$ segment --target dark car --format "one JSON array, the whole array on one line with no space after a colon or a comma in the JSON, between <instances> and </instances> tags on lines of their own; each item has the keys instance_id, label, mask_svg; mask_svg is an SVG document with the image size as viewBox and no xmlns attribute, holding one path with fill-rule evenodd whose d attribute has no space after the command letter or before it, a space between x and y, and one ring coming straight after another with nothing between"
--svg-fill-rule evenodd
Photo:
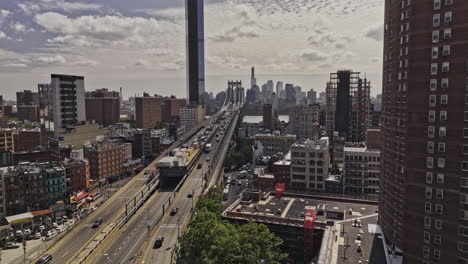
<instances>
[{"instance_id":1,"label":"dark car","mask_svg":"<svg viewBox=\"0 0 468 264\"><path fill-rule=\"evenodd\" d=\"M187 195L188 198L192 198L194 194L194 191L190 191Z\"/></svg>"},{"instance_id":2,"label":"dark car","mask_svg":"<svg viewBox=\"0 0 468 264\"><path fill-rule=\"evenodd\" d=\"M173 208L171 211L170 215L172 215L172 216L177 214L178 210L178 208Z\"/></svg>"},{"instance_id":3,"label":"dark car","mask_svg":"<svg viewBox=\"0 0 468 264\"><path fill-rule=\"evenodd\" d=\"M155 241L154 246L153 244L153 249L160 248L162 245L164 241L164 236L158 236Z\"/></svg>"},{"instance_id":4,"label":"dark car","mask_svg":"<svg viewBox=\"0 0 468 264\"><path fill-rule=\"evenodd\" d=\"M92 226L93 228L97 228L98 227L102 224L103 220L102 218L98 218L100 219L96 219L93 223Z\"/></svg>"},{"instance_id":5,"label":"dark car","mask_svg":"<svg viewBox=\"0 0 468 264\"><path fill-rule=\"evenodd\" d=\"M38 264L42 264L51 263L52 259L52 255L48 254L47 254L43 256L35 263Z\"/></svg>"},{"instance_id":6,"label":"dark car","mask_svg":"<svg viewBox=\"0 0 468 264\"><path fill-rule=\"evenodd\" d=\"M197 169L201 169L202 168L202 164L198 164Z\"/></svg>"}]
</instances>

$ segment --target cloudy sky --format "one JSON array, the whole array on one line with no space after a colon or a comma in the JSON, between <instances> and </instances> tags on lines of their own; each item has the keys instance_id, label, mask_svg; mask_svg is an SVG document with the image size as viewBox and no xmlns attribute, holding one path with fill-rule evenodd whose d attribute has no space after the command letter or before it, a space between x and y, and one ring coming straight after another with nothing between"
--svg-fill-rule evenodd
<instances>
[{"instance_id":1,"label":"cloudy sky","mask_svg":"<svg viewBox=\"0 0 468 264\"><path fill-rule=\"evenodd\" d=\"M15 91L27 89L37 90L37 83L49 82L51 73L84 75L87 90L105 87L113 89L124 87L124 96L146 92L185 97L185 15L184 0L0 0L0 94L4 94L8 99L15 99ZM329 73L341 69L352 69L366 74L373 84L373 95L381 90L381 70L383 1L379 0L205 0L205 39L207 90L216 92L222 90L228 79L240 79L249 84L250 67L255 66L260 84L269 79L295 83L306 89L324 90Z\"/></svg>"}]
</instances>

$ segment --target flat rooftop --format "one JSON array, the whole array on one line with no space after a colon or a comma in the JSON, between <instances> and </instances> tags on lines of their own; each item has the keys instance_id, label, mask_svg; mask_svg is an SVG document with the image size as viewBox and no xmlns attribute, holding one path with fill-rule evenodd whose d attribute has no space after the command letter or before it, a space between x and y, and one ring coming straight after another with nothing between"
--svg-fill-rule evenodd
<instances>
[{"instance_id":1,"label":"flat rooftop","mask_svg":"<svg viewBox=\"0 0 468 264\"><path fill-rule=\"evenodd\" d=\"M266 222L279 222L281 223L288 222L284 220L290 220L292 225L303 225L303 221L304 217L303 213L306 206L317 211L316 223L325 223L330 220L335 221L345 220L351 218L360 217L375 214L378 208L377 202L359 203L359 200L355 201L331 199L324 197L318 198L285 193L281 198L276 198L272 192L265 200L260 200L257 202L248 202L237 200L230 206L226 210L223 214L228 217L241 218L247 219L252 218L262 221L262 216L264 216Z\"/></svg>"}]
</instances>

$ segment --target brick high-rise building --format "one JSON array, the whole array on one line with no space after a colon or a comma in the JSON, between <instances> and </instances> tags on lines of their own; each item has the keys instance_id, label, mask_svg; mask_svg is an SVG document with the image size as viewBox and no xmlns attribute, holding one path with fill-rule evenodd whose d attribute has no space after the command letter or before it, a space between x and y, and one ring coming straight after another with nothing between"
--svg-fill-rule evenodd
<instances>
[{"instance_id":1,"label":"brick high-rise building","mask_svg":"<svg viewBox=\"0 0 468 264\"><path fill-rule=\"evenodd\" d=\"M104 88L103 89L99 89L90 92L86 92L85 105L86 103L86 120L90 121L93 120L102 125L107 126L112 125L118 122L120 118L120 99L119 92L113 91Z\"/></svg>"},{"instance_id":2,"label":"brick high-rise building","mask_svg":"<svg viewBox=\"0 0 468 264\"><path fill-rule=\"evenodd\" d=\"M40 145L41 147L41 136L42 138L41 132L39 128L35 128L37 129L20 129L16 131L15 130L14 137L14 150L15 152L28 151L32 151L36 150Z\"/></svg>"},{"instance_id":3,"label":"brick high-rise building","mask_svg":"<svg viewBox=\"0 0 468 264\"><path fill-rule=\"evenodd\" d=\"M312 104L310 105L300 105L294 106L289 109L289 122L288 129L290 134L295 134L298 140L306 139L310 139L314 140L319 138L320 134L319 114L320 108L319 104Z\"/></svg>"},{"instance_id":4,"label":"brick high-rise building","mask_svg":"<svg viewBox=\"0 0 468 264\"><path fill-rule=\"evenodd\" d=\"M89 163L90 172L90 176L94 181L103 183L107 180L121 176L122 172L125 155L125 145L120 144L116 144L112 142L99 142L89 146L84 147L84 156L88 159Z\"/></svg>"},{"instance_id":5,"label":"brick high-rise building","mask_svg":"<svg viewBox=\"0 0 468 264\"><path fill-rule=\"evenodd\" d=\"M385 13L384 38L382 117L382 152L380 188L379 222L387 242L402 251L403 263L468 263L468 87L468 1L458 0L442 0L396 1L386 0Z\"/></svg>"},{"instance_id":6,"label":"brick high-rise building","mask_svg":"<svg viewBox=\"0 0 468 264\"><path fill-rule=\"evenodd\" d=\"M159 96L149 96L148 94L144 93L143 97L135 97L135 106L136 124L137 128L142 128L144 129L149 128L153 128L162 121L162 114L161 116L163 98Z\"/></svg>"},{"instance_id":7,"label":"brick high-rise building","mask_svg":"<svg viewBox=\"0 0 468 264\"><path fill-rule=\"evenodd\" d=\"M370 91L370 82L359 77L360 73L347 70L330 73L330 80L327 84L326 91L326 101L327 107L326 126L327 134L331 139L336 130L341 136L345 136L346 141L357 142L365 142L366 138L366 133L369 123Z\"/></svg>"},{"instance_id":8,"label":"brick high-rise building","mask_svg":"<svg viewBox=\"0 0 468 264\"><path fill-rule=\"evenodd\" d=\"M162 121L165 122L172 122L179 119L180 118L179 113L179 109L186 106L187 104L187 100L185 99L178 99L174 96L170 96L172 97L167 97L163 99L162 116Z\"/></svg>"}]
</instances>

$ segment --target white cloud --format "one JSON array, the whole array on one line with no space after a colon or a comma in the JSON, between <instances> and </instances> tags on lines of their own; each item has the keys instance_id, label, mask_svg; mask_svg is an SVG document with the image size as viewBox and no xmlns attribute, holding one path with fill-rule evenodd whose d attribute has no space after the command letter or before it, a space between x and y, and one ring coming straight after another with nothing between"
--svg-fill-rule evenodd
<instances>
[{"instance_id":1,"label":"white cloud","mask_svg":"<svg viewBox=\"0 0 468 264\"><path fill-rule=\"evenodd\" d=\"M40 63L51 64L63 64L67 62L67 60L61 55L53 55L49 56L40 56L34 59L38 62Z\"/></svg>"},{"instance_id":2,"label":"white cloud","mask_svg":"<svg viewBox=\"0 0 468 264\"><path fill-rule=\"evenodd\" d=\"M23 63L5 63L7 64L3 64L2 67L9 68L26 68L29 66Z\"/></svg>"},{"instance_id":3,"label":"white cloud","mask_svg":"<svg viewBox=\"0 0 468 264\"><path fill-rule=\"evenodd\" d=\"M383 40L383 26L379 24L371 27L366 30L365 35L367 37L379 42Z\"/></svg>"},{"instance_id":4,"label":"white cloud","mask_svg":"<svg viewBox=\"0 0 468 264\"><path fill-rule=\"evenodd\" d=\"M38 13L42 11L52 11L54 10L68 12L83 11L87 11L91 10L96 11L100 10L103 6L100 4L89 3L79 2L73 2L62 0L37 0L39 1L19 3L18 6L25 14L30 16Z\"/></svg>"},{"instance_id":5,"label":"white cloud","mask_svg":"<svg viewBox=\"0 0 468 264\"><path fill-rule=\"evenodd\" d=\"M12 30L18 33L34 32L34 29L26 27L25 25L19 22L14 22L16 23L11 23L10 26Z\"/></svg>"},{"instance_id":6,"label":"white cloud","mask_svg":"<svg viewBox=\"0 0 468 264\"><path fill-rule=\"evenodd\" d=\"M136 60L134 65L137 66L147 67L151 65L150 64L147 60L139 59L137 61Z\"/></svg>"},{"instance_id":7,"label":"white cloud","mask_svg":"<svg viewBox=\"0 0 468 264\"><path fill-rule=\"evenodd\" d=\"M0 9L0 25L4 23L6 21L7 17L9 17L12 13L11 11L7 10Z\"/></svg>"},{"instance_id":8,"label":"white cloud","mask_svg":"<svg viewBox=\"0 0 468 264\"><path fill-rule=\"evenodd\" d=\"M69 65L78 66L96 66L100 64L98 61L92 60L79 60L77 61L73 61L69 63Z\"/></svg>"},{"instance_id":9,"label":"white cloud","mask_svg":"<svg viewBox=\"0 0 468 264\"><path fill-rule=\"evenodd\" d=\"M317 62L326 60L328 56L325 54L321 52L315 50L309 49L308 49L301 51L301 53L299 55L300 58L305 61L310 62Z\"/></svg>"},{"instance_id":10,"label":"white cloud","mask_svg":"<svg viewBox=\"0 0 468 264\"><path fill-rule=\"evenodd\" d=\"M2 31L0 31L0 39L8 39L8 36Z\"/></svg>"}]
</instances>

